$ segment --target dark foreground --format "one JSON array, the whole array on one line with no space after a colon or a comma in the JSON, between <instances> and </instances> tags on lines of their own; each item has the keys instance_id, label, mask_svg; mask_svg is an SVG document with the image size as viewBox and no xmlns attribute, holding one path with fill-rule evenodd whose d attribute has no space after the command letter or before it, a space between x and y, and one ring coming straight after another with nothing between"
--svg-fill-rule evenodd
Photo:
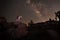
<instances>
[{"instance_id":1,"label":"dark foreground","mask_svg":"<svg viewBox=\"0 0 60 40\"><path fill-rule=\"evenodd\" d=\"M7 22L3 17L1 18L0 19L0 40L60 40L60 22L51 20L45 22L39 23L34 23L32 22L28 24L30 25L27 26L23 23L15 24L17 23L11 22L12 23Z\"/></svg>"}]
</instances>

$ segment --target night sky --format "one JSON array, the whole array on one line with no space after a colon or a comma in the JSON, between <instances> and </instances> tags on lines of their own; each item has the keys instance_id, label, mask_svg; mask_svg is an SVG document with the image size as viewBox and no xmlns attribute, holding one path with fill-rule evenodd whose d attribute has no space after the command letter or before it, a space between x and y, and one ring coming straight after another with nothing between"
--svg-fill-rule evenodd
<instances>
[{"instance_id":1,"label":"night sky","mask_svg":"<svg viewBox=\"0 0 60 40\"><path fill-rule=\"evenodd\" d=\"M7 17L5 18L9 21L15 21L16 17L18 16L22 16L23 18L22 17L23 22L27 23L28 22L31 20L33 20L35 22L40 22L47 21L49 18L54 19L55 17L54 13L60 10L60 0L0 0L0 16L2 16Z\"/></svg>"}]
</instances>

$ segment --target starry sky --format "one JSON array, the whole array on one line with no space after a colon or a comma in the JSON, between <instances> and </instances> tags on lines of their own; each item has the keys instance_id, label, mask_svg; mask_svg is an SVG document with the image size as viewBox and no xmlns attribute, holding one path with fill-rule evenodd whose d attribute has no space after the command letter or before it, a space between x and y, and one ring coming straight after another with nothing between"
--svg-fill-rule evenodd
<instances>
[{"instance_id":1,"label":"starry sky","mask_svg":"<svg viewBox=\"0 0 60 40\"><path fill-rule=\"evenodd\" d=\"M0 9L0 16L2 16L6 17L6 18L9 22L14 21L15 21L16 17L18 16L22 16L23 18L22 17L23 22L27 23L31 20L33 20L35 22L43 22L48 20L49 18L54 19L55 17L54 13L60 10L60 0L0 0L0 6L1 4Z\"/></svg>"}]
</instances>

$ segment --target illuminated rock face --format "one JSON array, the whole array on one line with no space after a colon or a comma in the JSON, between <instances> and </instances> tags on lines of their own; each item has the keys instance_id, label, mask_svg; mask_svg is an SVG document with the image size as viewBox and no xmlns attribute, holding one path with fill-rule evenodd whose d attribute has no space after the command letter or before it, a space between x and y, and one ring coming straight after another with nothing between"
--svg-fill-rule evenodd
<instances>
[{"instance_id":1,"label":"illuminated rock face","mask_svg":"<svg viewBox=\"0 0 60 40\"><path fill-rule=\"evenodd\" d=\"M22 20L22 16L17 16L16 20L17 22L21 22Z\"/></svg>"},{"instance_id":2,"label":"illuminated rock face","mask_svg":"<svg viewBox=\"0 0 60 40\"><path fill-rule=\"evenodd\" d=\"M22 16L17 16L15 23L16 24L18 24L22 22Z\"/></svg>"},{"instance_id":3,"label":"illuminated rock face","mask_svg":"<svg viewBox=\"0 0 60 40\"><path fill-rule=\"evenodd\" d=\"M17 27L15 28L10 28L8 31L11 35L13 38L19 38L23 36L26 36L27 34L27 25L24 23L22 23L21 18L23 17L19 16L15 19L17 20L13 23L15 25L11 27Z\"/></svg>"},{"instance_id":4,"label":"illuminated rock face","mask_svg":"<svg viewBox=\"0 0 60 40\"><path fill-rule=\"evenodd\" d=\"M25 36L27 33L27 27L26 29L27 25L24 23L22 23L22 16L17 16L16 20L15 25L17 25L16 31L15 32L15 36L18 38L22 36Z\"/></svg>"}]
</instances>

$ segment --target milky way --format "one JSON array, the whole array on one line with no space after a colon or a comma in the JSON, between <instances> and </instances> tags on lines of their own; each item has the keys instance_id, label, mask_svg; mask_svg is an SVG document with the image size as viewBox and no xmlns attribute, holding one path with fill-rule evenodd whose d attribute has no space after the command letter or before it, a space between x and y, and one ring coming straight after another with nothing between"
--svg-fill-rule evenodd
<instances>
[{"instance_id":1,"label":"milky way","mask_svg":"<svg viewBox=\"0 0 60 40\"><path fill-rule=\"evenodd\" d=\"M55 17L54 13L58 11L59 9L60 11L60 0L8 0L10 1L6 0L2 0L0 1L1 7L0 6L1 10L0 8L1 12L0 16L5 16L6 17L8 21L15 21L16 17L18 16L22 16L23 18L23 22L27 23L28 22L31 20L35 21L33 22L38 22L47 21L49 18L54 19Z\"/></svg>"}]
</instances>

